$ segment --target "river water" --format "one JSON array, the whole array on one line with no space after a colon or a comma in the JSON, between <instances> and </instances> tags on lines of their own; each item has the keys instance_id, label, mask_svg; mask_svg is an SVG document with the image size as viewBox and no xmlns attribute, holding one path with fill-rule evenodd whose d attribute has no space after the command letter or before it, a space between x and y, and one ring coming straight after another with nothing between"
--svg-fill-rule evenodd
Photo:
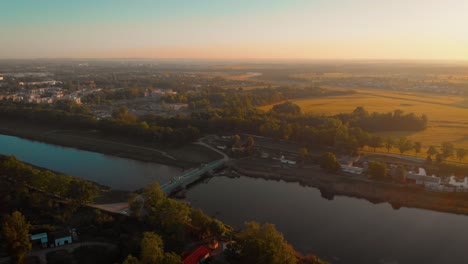
<instances>
[{"instance_id":1,"label":"river water","mask_svg":"<svg viewBox=\"0 0 468 264\"><path fill-rule=\"evenodd\" d=\"M59 172L75 176L95 182L119 190L133 191L145 187L152 182L157 181L161 184L168 182L171 178L183 174L182 169L164 165L133 160L92 152L27 140L16 137L4 135L0 135L0 154L16 156L18 159L31 164Z\"/></svg>"},{"instance_id":2,"label":"river water","mask_svg":"<svg viewBox=\"0 0 468 264\"><path fill-rule=\"evenodd\" d=\"M418 209L402 208L396 211L387 203L373 204L366 200L340 196L335 196L332 200L324 199L318 189L280 181L271 181L246 177L232 178L218 176L191 188L187 193L187 199L192 205L236 228L242 227L243 223L251 220L274 223L292 245L302 253L313 253L334 263L397 263L401 264L424 263L468 263L466 248L468 244L468 217L464 216ZM21 160L43 167L88 179L117 189L130 190L138 189L155 180L164 183L172 176L181 174L180 169L161 165L141 162L108 156L95 153L30 141L14 137L0 135L0 154L14 154Z\"/></svg>"}]
</instances>

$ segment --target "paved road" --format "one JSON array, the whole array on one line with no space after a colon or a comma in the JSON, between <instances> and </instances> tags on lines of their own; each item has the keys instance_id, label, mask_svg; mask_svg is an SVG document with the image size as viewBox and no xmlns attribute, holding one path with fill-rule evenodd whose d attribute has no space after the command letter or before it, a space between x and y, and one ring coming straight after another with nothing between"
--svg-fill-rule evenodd
<instances>
[{"instance_id":1,"label":"paved road","mask_svg":"<svg viewBox=\"0 0 468 264\"><path fill-rule=\"evenodd\" d=\"M203 142L201 138L199 141L194 144L196 144L201 145L210 149L218 153L223 156L223 161L225 161L225 162L229 160L229 156L223 152L211 146L210 145Z\"/></svg>"}]
</instances>

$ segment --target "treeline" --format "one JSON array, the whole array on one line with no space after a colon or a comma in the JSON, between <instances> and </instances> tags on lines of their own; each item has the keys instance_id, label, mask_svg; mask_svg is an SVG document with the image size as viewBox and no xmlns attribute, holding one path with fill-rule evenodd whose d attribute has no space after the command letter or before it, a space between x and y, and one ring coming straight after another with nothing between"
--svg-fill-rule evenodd
<instances>
[{"instance_id":1,"label":"treeline","mask_svg":"<svg viewBox=\"0 0 468 264\"><path fill-rule=\"evenodd\" d=\"M38 169L33 167L18 160L13 156L0 156L0 175L9 179L17 183L24 184L38 191L55 196L56 197L72 201L82 205L92 202L94 198L98 195L99 189L97 185L88 181L79 178L61 174L57 174L51 171Z\"/></svg>"},{"instance_id":2,"label":"treeline","mask_svg":"<svg viewBox=\"0 0 468 264\"><path fill-rule=\"evenodd\" d=\"M98 105L102 103L113 101L133 99L137 98L144 97L145 93L149 88L122 88L120 89L104 89L98 92L92 93L85 96L82 99L83 102L89 104L94 104Z\"/></svg>"},{"instance_id":3,"label":"treeline","mask_svg":"<svg viewBox=\"0 0 468 264\"><path fill-rule=\"evenodd\" d=\"M150 124L140 120L128 113L128 109L125 106L115 110L112 118L99 120L89 112L88 108L69 101L66 103L59 101L57 105L29 104L14 102L2 102L0 105L0 117L13 120L21 120L25 122L35 123L39 125L46 125L68 129L72 128L79 129L95 129L100 130L110 135L138 138L149 143L169 145L183 145L194 141L200 137L200 130L192 126L172 127L162 126L154 123Z\"/></svg>"},{"instance_id":4,"label":"treeline","mask_svg":"<svg viewBox=\"0 0 468 264\"><path fill-rule=\"evenodd\" d=\"M323 89L319 87L306 87L302 88L294 87L279 87L277 88L270 88L247 90L247 91L231 89L211 88L205 89L199 92L185 92L167 95L161 99L168 103L187 103L190 110L205 110L211 108L247 108L272 104L291 99L298 98L302 98L316 96L322 96L353 93L350 91L332 91Z\"/></svg>"},{"instance_id":5,"label":"treeline","mask_svg":"<svg viewBox=\"0 0 468 264\"><path fill-rule=\"evenodd\" d=\"M336 116L344 123L349 123L353 127L359 127L370 132L393 131L421 131L427 128L428 119L425 114L418 116L413 113L405 113L401 110L396 110L392 112L384 113L380 113L374 112L370 114L368 112L364 107L357 107L351 114L340 114Z\"/></svg>"}]
</instances>

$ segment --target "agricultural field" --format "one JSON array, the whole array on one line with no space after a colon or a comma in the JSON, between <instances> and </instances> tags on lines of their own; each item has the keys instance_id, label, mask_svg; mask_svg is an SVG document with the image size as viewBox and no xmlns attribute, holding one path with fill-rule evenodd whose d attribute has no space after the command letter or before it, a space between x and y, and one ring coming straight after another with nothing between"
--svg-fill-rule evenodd
<instances>
[{"instance_id":1,"label":"agricultural field","mask_svg":"<svg viewBox=\"0 0 468 264\"><path fill-rule=\"evenodd\" d=\"M466 98L458 96L445 96L417 93L409 93L391 92L371 90L353 90L357 93L349 95L293 100L293 102L299 105L303 112L320 115L333 115L341 113L348 113L354 110L358 106L363 106L370 112L387 112L399 109L407 113L412 112L418 115L425 114L428 116L429 122L428 128L424 131L418 132L408 132L403 130L398 132L380 133L384 136L390 135L401 137L406 137L413 141L421 141L424 147L431 145L439 145L443 142L447 141L451 142L457 147L462 147L468 150L468 110ZM272 106L260 107L264 110L269 110ZM330 89L343 89L341 88L329 88Z\"/></svg>"}]
</instances>

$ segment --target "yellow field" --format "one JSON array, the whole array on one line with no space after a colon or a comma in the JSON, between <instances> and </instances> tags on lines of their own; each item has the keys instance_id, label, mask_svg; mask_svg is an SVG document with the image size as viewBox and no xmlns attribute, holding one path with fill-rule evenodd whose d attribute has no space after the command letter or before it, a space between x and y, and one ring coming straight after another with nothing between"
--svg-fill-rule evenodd
<instances>
[{"instance_id":1,"label":"yellow field","mask_svg":"<svg viewBox=\"0 0 468 264\"><path fill-rule=\"evenodd\" d=\"M299 105L303 112L318 114L332 115L340 113L348 113L354 110L358 106L363 106L370 112L387 112L399 109L407 113L412 112L418 115L423 114L427 114L429 121L429 127L424 131L415 133L413 132L396 132L386 133L382 135L405 136L414 141L420 141L424 146L437 145L445 141L453 142L458 147L463 147L468 149L468 108L461 108L466 98L455 96L443 96L413 93L384 92L372 90L354 90L358 93L350 95L294 100L293 102ZM260 108L264 110L270 110L272 105Z\"/></svg>"}]
</instances>

